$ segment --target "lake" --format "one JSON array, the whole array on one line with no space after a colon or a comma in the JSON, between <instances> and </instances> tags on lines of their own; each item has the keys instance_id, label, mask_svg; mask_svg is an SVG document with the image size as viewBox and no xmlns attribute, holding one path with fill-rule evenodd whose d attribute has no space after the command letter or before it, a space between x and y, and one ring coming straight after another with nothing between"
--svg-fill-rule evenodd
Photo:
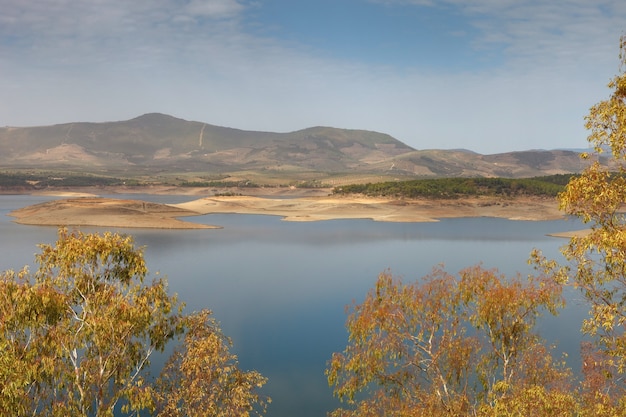
<instances>
[{"instance_id":1,"label":"lake","mask_svg":"<svg viewBox=\"0 0 626 417\"><path fill-rule=\"evenodd\" d=\"M435 223L385 223L366 220L340 220L306 223L282 221L274 216L232 215L207 215L186 219L190 221L223 226L223 229L183 230L114 229L134 236L137 245L146 246L145 257L151 273L159 272L168 277L170 291L178 294L189 310L212 309L226 335L231 337L242 368L257 370L270 379L263 392L273 398L266 415L271 417L324 416L338 405L324 375L326 364L333 352L343 350L347 342L345 307L354 300L358 302L373 285L379 273L388 270L407 281L416 279L430 272L435 265L443 264L448 272L455 273L464 267L482 262L485 267L496 267L506 274L531 272L526 262L532 248L539 248L549 257L559 257L558 249L567 240L550 237L546 234L582 228L574 221L527 222L487 218L448 219ZM11 210L52 199L48 197L0 195L0 270L19 269L27 264L33 266L37 243L53 243L56 239L57 228L17 225L7 215ZM571 305L562 315L558 326L553 319L545 319L540 326L561 349L577 354L582 311L573 295ZM111 197L175 203L193 199L181 196L116 195ZM82 228L86 232L107 230L103 228Z\"/></svg>"}]
</instances>

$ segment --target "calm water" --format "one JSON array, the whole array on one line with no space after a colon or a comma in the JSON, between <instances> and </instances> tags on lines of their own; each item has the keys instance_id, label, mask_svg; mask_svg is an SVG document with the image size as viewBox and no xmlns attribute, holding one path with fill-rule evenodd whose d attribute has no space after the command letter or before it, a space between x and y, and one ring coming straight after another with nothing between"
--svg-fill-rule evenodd
<instances>
[{"instance_id":1,"label":"calm water","mask_svg":"<svg viewBox=\"0 0 626 417\"><path fill-rule=\"evenodd\" d=\"M243 368L258 370L270 379L264 391L274 399L268 411L270 417L305 416L323 416L337 405L324 376L324 368L332 353L344 349L347 338L344 307L354 300L360 301L381 272L387 269L408 281L427 274L439 263L454 274L464 267L482 262L486 267L497 267L504 273L529 272L526 259L533 248L540 248L548 257L558 257L558 249L566 240L547 237L548 233L580 228L576 223L563 221L533 222L518 222L487 218L451 219L435 223L382 223L365 220L342 220L308 223L285 222L274 216L208 215L187 219L191 221L223 226L223 229L182 231L123 229L118 230L133 235L138 245L146 245L146 260L151 271L167 275L171 292L176 292L191 310L211 308L226 334L231 337ZM0 270L18 269L27 264L32 266L37 242L52 243L56 238L56 228L16 225L6 214L14 209L50 199L30 196L0 196ZM542 323L542 328L562 349L576 353L581 316L574 296L572 305L562 316L558 325L550 318ZM164 202L181 202L189 197L134 195L125 197ZM86 232L106 230L101 228L84 228Z\"/></svg>"}]
</instances>

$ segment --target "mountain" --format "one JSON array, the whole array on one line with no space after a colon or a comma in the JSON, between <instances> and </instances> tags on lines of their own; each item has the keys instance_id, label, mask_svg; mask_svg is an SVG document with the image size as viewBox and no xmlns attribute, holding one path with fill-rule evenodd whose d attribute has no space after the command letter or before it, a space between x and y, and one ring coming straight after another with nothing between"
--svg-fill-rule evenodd
<instances>
[{"instance_id":1,"label":"mountain","mask_svg":"<svg viewBox=\"0 0 626 417\"><path fill-rule=\"evenodd\" d=\"M163 114L151 113L126 121L95 123L79 122L49 126L0 128L0 169L11 170L22 169L75 172L132 177L182 177L186 179L250 178L268 181L328 181L349 182L349 177L362 182L400 177L405 178L443 176L491 176L518 177L577 172L583 168L577 152L564 150L515 152L495 155L482 155L464 150L416 150L386 134L362 130L352 130L327 127L314 127L287 133L257 132L217 126L197 121L188 121Z\"/></svg>"},{"instance_id":2,"label":"mountain","mask_svg":"<svg viewBox=\"0 0 626 417\"><path fill-rule=\"evenodd\" d=\"M395 169L421 176L436 177L494 177L519 178L559 174L576 173L581 171L589 164L580 159L579 152L564 150L531 150L487 155L461 150L422 150L410 152L394 158Z\"/></svg>"}]
</instances>

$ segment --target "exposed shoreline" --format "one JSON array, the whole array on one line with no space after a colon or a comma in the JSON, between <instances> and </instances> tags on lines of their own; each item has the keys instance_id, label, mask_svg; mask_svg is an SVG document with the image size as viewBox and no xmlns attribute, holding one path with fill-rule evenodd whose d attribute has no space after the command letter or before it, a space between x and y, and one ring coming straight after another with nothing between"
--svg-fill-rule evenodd
<instances>
[{"instance_id":1,"label":"exposed shoreline","mask_svg":"<svg viewBox=\"0 0 626 417\"><path fill-rule=\"evenodd\" d=\"M355 196L331 196L324 190L255 190L261 197L252 195L238 196L205 196L189 202L177 204L161 204L129 199L101 198L92 193L113 194L112 190L81 190L59 190L36 194L64 197L57 200L18 209L10 213L19 224L55 226L90 226L132 228L195 229L218 228L179 219L190 216L218 213L254 214L281 216L285 221L318 221L338 219L370 219L376 221L399 222L434 222L446 218L473 217L489 217L533 221L561 219L565 217L559 210L555 199L532 197L505 198L501 197L471 197L455 199L398 199ZM143 194L175 194L196 195L197 190L143 189ZM124 189L117 189L116 193L129 193Z\"/></svg>"},{"instance_id":2,"label":"exposed shoreline","mask_svg":"<svg viewBox=\"0 0 626 417\"><path fill-rule=\"evenodd\" d=\"M47 226L86 226L132 228L185 229L198 229L217 228L217 226L212 226L183 221L177 218L197 215L197 213L170 205L147 202L139 200L116 199L87 196L71 197L28 206L12 211L9 215L15 218L16 223L28 225Z\"/></svg>"}]
</instances>

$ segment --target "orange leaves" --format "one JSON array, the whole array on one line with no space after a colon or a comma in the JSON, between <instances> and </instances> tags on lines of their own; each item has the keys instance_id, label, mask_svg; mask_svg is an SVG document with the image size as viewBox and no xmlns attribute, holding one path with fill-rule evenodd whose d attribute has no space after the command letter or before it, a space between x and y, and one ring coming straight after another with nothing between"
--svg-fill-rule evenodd
<instances>
[{"instance_id":1,"label":"orange leaves","mask_svg":"<svg viewBox=\"0 0 626 417\"><path fill-rule=\"evenodd\" d=\"M561 286L548 277L539 277L529 276L523 283L521 277L508 278L494 270L485 270L480 267L470 267L461 271L460 291L466 304L474 304L470 320L476 327L487 326L493 328L497 326L506 326L515 331L518 324L525 331L533 327L538 316L544 311L555 313L557 308L561 307L564 303Z\"/></svg>"},{"instance_id":2,"label":"orange leaves","mask_svg":"<svg viewBox=\"0 0 626 417\"><path fill-rule=\"evenodd\" d=\"M352 409L334 411L333 416L386 415L409 416L419 415L446 416L476 415L481 416L572 416L618 416L626 413L626 302L626 96L626 74L621 73L608 84L613 91L610 98L592 107L585 126L590 130L589 141L598 154L597 160L579 176L573 178L559 197L561 209L591 225L591 231L584 236L574 237L563 250L567 265L547 260L536 250L530 257L542 275L526 279L505 277L480 267L466 268L457 279L437 270L422 280L407 285L385 273L361 305L354 306L347 322L350 342L342 354L334 354L327 371L329 382L340 399L347 399ZM564 364L553 359L550 350L533 331L537 318L546 311L555 314L564 303L561 287L569 282L579 289L590 305L590 315L581 328L596 343L585 347L583 354L583 371L586 378L580 391L571 391L571 374ZM626 68L626 36L620 39L621 71ZM600 158L607 149L611 152L608 158ZM582 153L582 159L590 159L590 154Z\"/></svg>"},{"instance_id":3,"label":"orange leaves","mask_svg":"<svg viewBox=\"0 0 626 417\"><path fill-rule=\"evenodd\" d=\"M493 270L485 270L479 267L472 267L461 271L460 290L467 308L469 322L485 335L485 341L491 346L483 354L479 376L483 384L487 397L498 398L508 395L514 386L527 383L528 374L523 371L526 358L543 345L538 335L533 331L537 319L545 310L556 314L557 309L563 304L560 285L545 277L529 277L523 282L520 277L508 278ZM547 377L542 383L550 382Z\"/></svg>"},{"instance_id":4,"label":"orange leaves","mask_svg":"<svg viewBox=\"0 0 626 417\"><path fill-rule=\"evenodd\" d=\"M545 278L509 279L493 271L477 266L463 270L458 279L440 269L416 282L405 284L387 272L380 275L376 284L361 304L353 306L347 321L349 343L344 352L334 354L327 369L328 380L339 398L355 406L353 410L337 410L334 415L363 415L365 410L384 410L384 415L467 415L483 401L490 403L497 398L509 398L522 384L553 383L564 374L550 359L548 349L541 350L546 358L543 380L527 371L530 355L542 347L540 339L533 331L536 318L545 310L554 312L562 302L560 286Z\"/></svg>"}]
</instances>

